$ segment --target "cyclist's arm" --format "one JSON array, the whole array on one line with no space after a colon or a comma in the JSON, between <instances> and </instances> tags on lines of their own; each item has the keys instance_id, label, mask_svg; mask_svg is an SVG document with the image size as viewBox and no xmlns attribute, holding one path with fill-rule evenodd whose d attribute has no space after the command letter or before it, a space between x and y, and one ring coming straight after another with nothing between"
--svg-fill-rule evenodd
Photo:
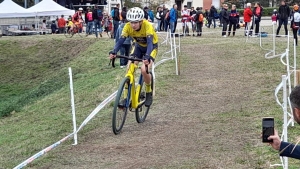
<instances>
[{"instance_id":1,"label":"cyclist's arm","mask_svg":"<svg viewBox=\"0 0 300 169\"><path fill-rule=\"evenodd\" d=\"M126 24L123 29L119 40L117 40L114 48L112 52L115 54L119 51L124 42L129 35L128 30L130 26L129 24ZM116 29L115 31L117 31Z\"/></svg>"},{"instance_id":2,"label":"cyclist's arm","mask_svg":"<svg viewBox=\"0 0 300 169\"><path fill-rule=\"evenodd\" d=\"M153 60L155 59L150 56L150 55L153 50L153 35L147 35L146 39L147 37L147 50L145 55L145 59L148 60L150 59Z\"/></svg>"},{"instance_id":3,"label":"cyclist's arm","mask_svg":"<svg viewBox=\"0 0 300 169\"><path fill-rule=\"evenodd\" d=\"M120 49L126 39L126 37L122 35L115 45L115 46L112 52L115 54L117 54L117 53Z\"/></svg>"}]
</instances>

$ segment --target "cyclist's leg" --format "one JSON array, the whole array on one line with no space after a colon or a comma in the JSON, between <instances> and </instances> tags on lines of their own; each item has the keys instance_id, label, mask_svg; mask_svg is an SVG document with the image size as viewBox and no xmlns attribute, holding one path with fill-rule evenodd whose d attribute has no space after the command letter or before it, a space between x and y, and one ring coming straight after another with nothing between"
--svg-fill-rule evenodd
<instances>
[{"instance_id":1,"label":"cyclist's leg","mask_svg":"<svg viewBox=\"0 0 300 169\"><path fill-rule=\"evenodd\" d=\"M152 104L152 95L151 82L152 84L151 80L152 78L150 72L148 75L147 73L145 64L143 64L141 68L142 76L143 74L146 90L146 95L145 106L148 107ZM156 43L153 47L153 49L150 55L151 57L150 64L148 64L148 71L151 70L151 67L156 57L157 53L157 50L158 48ZM145 48L144 48L144 49L148 50Z\"/></svg>"}]
</instances>

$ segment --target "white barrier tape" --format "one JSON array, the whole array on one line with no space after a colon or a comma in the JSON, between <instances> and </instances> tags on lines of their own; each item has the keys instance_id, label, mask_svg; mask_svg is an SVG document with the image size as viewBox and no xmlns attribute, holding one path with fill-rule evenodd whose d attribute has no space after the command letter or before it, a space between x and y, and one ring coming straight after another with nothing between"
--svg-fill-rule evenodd
<instances>
[{"instance_id":1,"label":"white barrier tape","mask_svg":"<svg viewBox=\"0 0 300 169\"><path fill-rule=\"evenodd\" d=\"M280 105L282 108L282 104L279 100L277 95L278 95L279 90L283 87L283 83L282 82L276 87L275 92L275 99L279 106Z\"/></svg>"},{"instance_id":2,"label":"white barrier tape","mask_svg":"<svg viewBox=\"0 0 300 169\"><path fill-rule=\"evenodd\" d=\"M17 166L13 168L16 169L20 169L24 167L28 164L35 160L36 159L40 157L46 153L53 149L59 145L63 142L65 141L71 137L72 137L74 133L72 133L70 134L57 142L51 145L37 153L26 160Z\"/></svg>"},{"instance_id":3,"label":"white barrier tape","mask_svg":"<svg viewBox=\"0 0 300 169\"><path fill-rule=\"evenodd\" d=\"M97 114L100 110L106 106L106 104L107 104L114 99L117 93L117 91L116 91L112 94L97 106L87 118L85 119L77 130L76 133L78 133L81 129L82 128Z\"/></svg>"}]
</instances>

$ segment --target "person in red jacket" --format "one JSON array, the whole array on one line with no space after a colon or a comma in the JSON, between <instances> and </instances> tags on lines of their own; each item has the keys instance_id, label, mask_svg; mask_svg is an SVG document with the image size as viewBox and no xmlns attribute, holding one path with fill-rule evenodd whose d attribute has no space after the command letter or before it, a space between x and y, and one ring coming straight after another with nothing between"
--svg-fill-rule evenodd
<instances>
[{"instance_id":1,"label":"person in red jacket","mask_svg":"<svg viewBox=\"0 0 300 169\"><path fill-rule=\"evenodd\" d=\"M250 26L251 18L253 14L252 10L251 9L251 3L247 3L247 6L244 11L244 15L245 29L245 36L248 36L249 26Z\"/></svg>"}]
</instances>

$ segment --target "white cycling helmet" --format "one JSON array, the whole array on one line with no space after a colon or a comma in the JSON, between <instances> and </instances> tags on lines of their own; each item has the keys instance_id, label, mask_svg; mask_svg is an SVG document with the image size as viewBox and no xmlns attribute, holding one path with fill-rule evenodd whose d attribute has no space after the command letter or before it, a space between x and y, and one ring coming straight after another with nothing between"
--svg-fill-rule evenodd
<instances>
[{"instance_id":1,"label":"white cycling helmet","mask_svg":"<svg viewBox=\"0 0 300 169\"><path fill-rule=\"evenodd\" d=\"M137 7L134 7L130 9L129 10L127 13L126 18L129 22L135 22L140 21L144 19L144 12L141 8Z\"/></svg>"}]
</instances>

